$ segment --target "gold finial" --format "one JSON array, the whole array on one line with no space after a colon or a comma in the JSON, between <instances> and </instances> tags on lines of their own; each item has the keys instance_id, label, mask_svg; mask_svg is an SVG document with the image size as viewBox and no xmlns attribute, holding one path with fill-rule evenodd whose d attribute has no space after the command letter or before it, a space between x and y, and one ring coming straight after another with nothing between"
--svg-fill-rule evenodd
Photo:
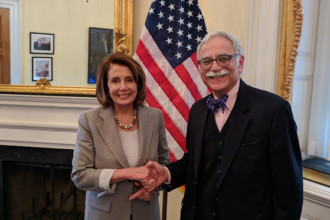
<instances>
[{"instance_id":1,"label":"gold finial","mask_svg":"<svg viewBox=\"0 0 330 220\"><path fill-rule=\"evenodd\" d=\"M51 86L50 82L46 79L45 78L41 78L36 82L36 86L39 86L40 89L45 89L45 87Z\"/></svg>"},{"instance_id":2,"label":"gold finial","mask_svg":"<svg viewBox=\"0 0 330 220\"><path fill-rule=\"evenodd\" d=\"M116 52L118 52L128 54L129 52L129 50L125 44L124 46L123 42L126 40L127 36L126 34L121 33L120 29L118 28L116 28L115 33L115 37L114 35L116 46Z\"/></svg>"}]
</instances>

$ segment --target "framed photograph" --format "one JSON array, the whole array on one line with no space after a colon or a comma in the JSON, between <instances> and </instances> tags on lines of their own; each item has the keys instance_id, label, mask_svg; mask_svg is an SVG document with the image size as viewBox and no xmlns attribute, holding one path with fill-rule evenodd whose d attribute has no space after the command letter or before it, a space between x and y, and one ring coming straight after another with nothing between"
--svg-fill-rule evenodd
<instances>
[{"instance_id":1,"label":"framed photograph","mask_svg":"<svg viewBox=\"0 0 330 220\"><path fill-rule=\"evenodd\" d=\"M40 79L40 78L44 78L48 80L48 81L52 81L53 77L53 73L52 68L53 68L52 57L32 57L32 81L36 81Z\"/></svg>"},{"instance_id":2,"label":"framed photograph","mask_svg":"<svg viewBox=\"0 0 330 220\"><path fill-rule=\"evenodd\" d=\"M113 29L109 29L97 28L90 27L89 30L89 41L88 62L88 83L92 83L90 84L96 83L96 78L98 67L101 63L104 58L109 54L113 52Z\"/></svg>"},{"instance_id":3,"label":"framed photograph","mask_svg":"<svg viewBox=\"0 0 330 220\"><path fill-rule=\"evenodd\" d=\"M33 54L54 54L54 34L30 32L30 53Z\"/></svg>"}]
</instances>

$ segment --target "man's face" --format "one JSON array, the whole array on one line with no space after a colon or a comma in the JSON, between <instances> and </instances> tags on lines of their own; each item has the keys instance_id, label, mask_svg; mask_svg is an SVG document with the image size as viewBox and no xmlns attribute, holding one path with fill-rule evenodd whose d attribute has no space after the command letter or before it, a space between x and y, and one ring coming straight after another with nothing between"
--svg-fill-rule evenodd
<instances>
[{"instance_id":1,"label":"man's face","mask_svg":"<svg viewBox=\"0 0 330 220\"><path fill-rule=\"evenodd\" d=\"M244 60L244 56L240 55L238 63L237 61L238 57L236 55L231 59L229 64L225 67L219 67L215 60L209 70L204 70L199 66L199 71L201 75L201 78L208 87L213 90L214 94L219 98L224 95L228 93L236 84L239 81L240 75L243 69ZM216 37L211 39L202 46L199 55L199 60L203 59L208 58L214 59L220 55L225 55L223 54L229 55L236 54L232 44L229 40L225 38ZM212 72L216 73L220 71L223 73L228 73L221 76L213 76Z\"/></svg>"}]
</instances>

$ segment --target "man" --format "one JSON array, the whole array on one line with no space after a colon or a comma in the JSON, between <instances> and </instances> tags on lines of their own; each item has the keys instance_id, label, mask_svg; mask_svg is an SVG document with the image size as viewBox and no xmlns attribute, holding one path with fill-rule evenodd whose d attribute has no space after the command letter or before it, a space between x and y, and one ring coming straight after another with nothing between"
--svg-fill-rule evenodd
<instances>
[{"instance_id":1,"label":"man","mask_svg":"<svg viewBox=\"0 0 330 220\"><path fill-rule=\"evenodd\" d=\"M223 220L267 220L276 219L299 220L301 212L303 196L301 157L295 124L289 103L277 95L248 86L240 78L244 63L244 58L240 44L236 38L224 32L219 31L207 35L201 42L197 50L197 56L200 74L203 81L214 93L196 102L191 109L188 123L186 141L188 152L178 161L168 165L166 169L155 162L149 162L147 166L156 170L158 175L157 184L166 183L165 188L169 191L185 184L186 187L182 203L181 216L182 220L218 219ZM149 181L143 181L145 187L150 190L155 186Z\"/></svg>"}]
</instances>

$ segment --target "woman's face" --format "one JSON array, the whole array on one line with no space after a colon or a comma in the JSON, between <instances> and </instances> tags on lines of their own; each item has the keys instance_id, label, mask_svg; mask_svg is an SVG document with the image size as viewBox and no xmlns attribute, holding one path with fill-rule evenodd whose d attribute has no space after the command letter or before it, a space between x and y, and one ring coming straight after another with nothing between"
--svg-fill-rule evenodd
<instances>
[{"instance_id":1,"label":"woman's face","mask_svg":"<svg viewBox=\"0 0 330 220\"><path fill-rule=\"evenodd\" d=\"M133 75L131 71L127 66L119 64L110 64L110 67L108 73L108 80L107 85L109 89L109 93L111 98L112 98L114 105L115 106L119 107L123 107L133 105L133 103L137 95L137 85L134 79Z\"/></svg>"}]
</instances>

